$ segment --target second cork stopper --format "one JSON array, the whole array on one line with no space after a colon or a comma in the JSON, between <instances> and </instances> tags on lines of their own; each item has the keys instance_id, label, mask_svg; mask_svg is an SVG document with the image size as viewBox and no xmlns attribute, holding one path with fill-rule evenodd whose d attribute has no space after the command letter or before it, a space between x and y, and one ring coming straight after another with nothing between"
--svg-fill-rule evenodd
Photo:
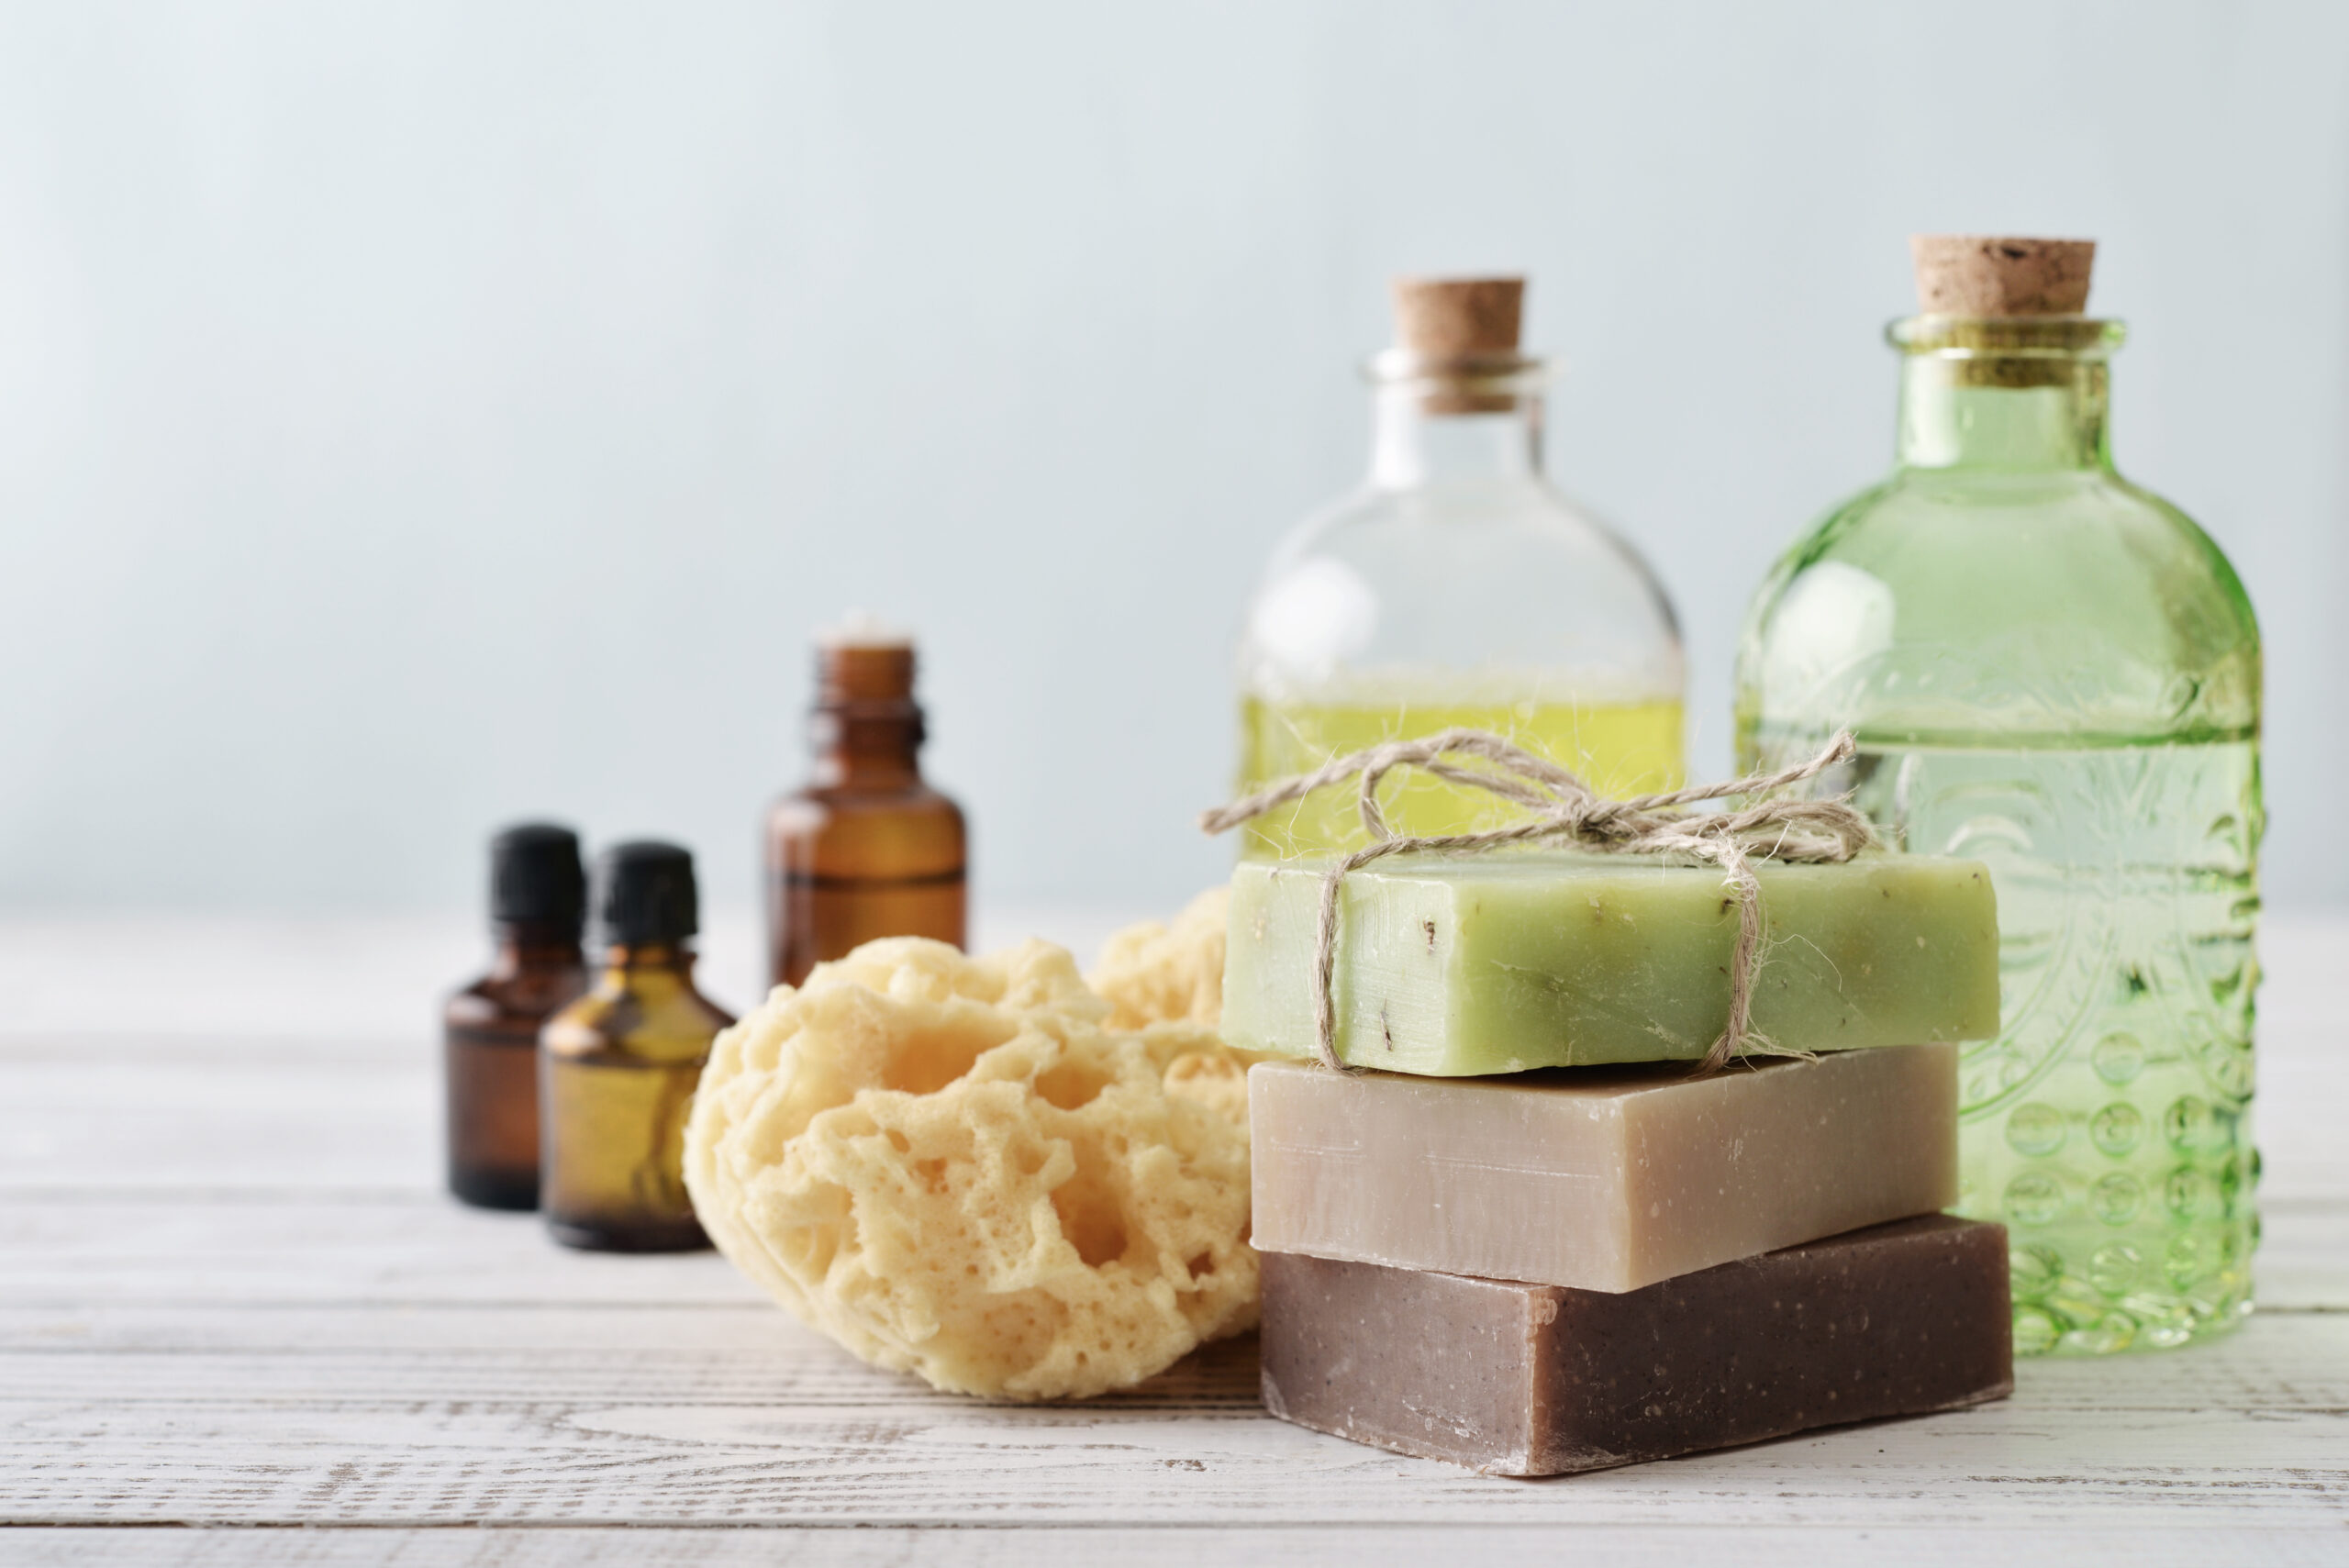
<instances>
[{"instance_id":1,"label":"second cork stopper","mask_svg":"<svg viewBox=\"0 0 2349 1568\"><path fill-rule=\"evenodd\" d=\"M889 628L865 611L849 615L841 625L822 631L817 639L817 678L818 705L851 703L911 703L917 657L910 635Z\"/></svg>"},{"instance_id":2,"label":"second cork stopper","mask_svg":"<svg viewBox=\"0 0 2349 1568\"><path fill-rule=\"evenodd\" d=\"M1926 314L1986 317L2076 315L2085 312L2096 248L2093 240L1962 235L1916 235L1910 240L1920 308Z\"/></svg>"},{"instance_id":3,"label":"second cork stopper","mask_svg":"<svg viewBox=\"0 0 2349 1568\"><path fill-rule=\"evenodd\" d=\"M1392 283L1397 347L1426 360L1451 360L1480 356L1514 354L1519 349L1525 280L1520 276L1445 278L1405 276Z\"/></svg>"}]
</instances>

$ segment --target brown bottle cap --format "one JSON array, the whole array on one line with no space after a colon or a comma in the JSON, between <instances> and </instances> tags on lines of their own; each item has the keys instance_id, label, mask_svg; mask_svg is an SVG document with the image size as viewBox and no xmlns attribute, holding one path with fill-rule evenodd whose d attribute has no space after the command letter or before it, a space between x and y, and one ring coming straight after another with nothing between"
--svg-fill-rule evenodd
<instances>
[{"instance_id":1,"label":"brown bottle cap","mask_svg":"<svg viewBox=\"0 0 2349 1568\"><path fill-rule=\"evenodd\" d=\"M1397 346L1429 360L1453 360L1470 356L1514 354L1519 348L1524 281L1522 277L1451 278L1400 277L1392 284Z\"/></svg>"},{"instance_id":2,"label":"brown bottle cap","mask_svg":"<svg viewBox=\"0 0 2349 1568\"><path fill-rule=\"evenodd\" d=\"M2033 238L1916 234L1910 240L1920 307L1925 314L1990 317L2082 314L2086 308L2096 247L2094 241Z\"/></svg>"}]
</instances>

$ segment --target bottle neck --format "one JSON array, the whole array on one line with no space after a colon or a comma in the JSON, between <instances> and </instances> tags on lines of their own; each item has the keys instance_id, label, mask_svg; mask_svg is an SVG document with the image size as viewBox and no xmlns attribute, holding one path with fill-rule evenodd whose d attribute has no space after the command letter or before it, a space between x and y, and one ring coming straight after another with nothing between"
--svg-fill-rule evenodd
<instances>
[{"instance_id":1,"label":"bottle neck","mask_svg":"<svg viewBox=\"0 0 2349 1568\"><path fill-rule=\"evenodd\" d=\"M2078 317L1976 318L1922 317L1895 324L1887 336L1903 353L1896 458L1902 468L2012 473L2110 472L2111 463L2108 424L2110 355L2124 337L2121 323Z\"/></svg>"},{"instance_id":2,"label":"bottle neck","mask_svg":"<svg viewBox=\"0 0 2349 1568\"><path fill-rule=\"evenodd\" d=\"M582 968L585 961L580 933L575 927L499 921L493 924L495 951L490 973L494 979L512 979L524 973Z\"/></svg>"},{"instance_id":3,"label":"bottle neck","mask_svg":"<svg viewBox=\"0 0 2349 1568\"><path fill-rule=\"evenodd\" d=\"M658 984L665 980L689 985L696 960L692 946L685 940L660 942L610 943L604 948L601 959L605 981L633 987L649 981Z\"/></svg>"},{"instance_id":4,"label":"bottle neck","mask_svg":"<svg viewBox=\"0 0 2349 1568\"><path fill-rule=\"evenodd\" d=\"M918 780L918 752L926 732L919 706L905 701L823 705L815 709L810 723L813 783L818 787L861 786L903 787Z\"/></svg>"},{"instance_id":5,"label":"bottle neck","mask_svg":"<svg viewBox=\"0 0 2349 1568\"><path fill-rule=\"evenodd\" d=\"M1542 470L1542 397L1528 390L1491 394L1453 394L1421 381L1377 386L1374 394L1374 432L1371 482L1378 488L1395 490L1538 477Z\"/></svg>"}]
</instances>

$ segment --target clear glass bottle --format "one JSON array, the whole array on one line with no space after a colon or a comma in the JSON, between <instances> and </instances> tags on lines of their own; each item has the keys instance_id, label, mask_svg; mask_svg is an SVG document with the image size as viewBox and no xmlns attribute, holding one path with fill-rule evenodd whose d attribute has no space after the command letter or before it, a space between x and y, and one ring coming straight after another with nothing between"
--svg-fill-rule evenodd
<instances>
[{"instance_id":1,"label":"clear glass bottle","mask_svg":"<svg viewBox=\"0 0 2349 1568\"><path fill-rule=\"evenodd\" d=\"M697 897L690 854L674 845L640 840L615 846L598 858L594 896L605 962L592 989L548 1020L540 1037L541 1153L540 1206L551 1234L567 1246L624 1251L689 1251L708 1246L682 1180L684 1129L691 1101L715 1035L735 1020L694 987L692 939L697 930Z\"/></svg>"},{"instance_id":2,"label":"clear glass bottle","mask_svg":"<svg viewBox=\"0 0 2349 1568\"><path fill-rule=\"evenodd\" d=\"M1499 732L1581 773L1603 792L1629 793L1676 785L1684 769L1682 651L1674 614L1660 584L1631 548L1553 487L1542 469L1543 361L1518 352L1521 279L1400 280L1396 287L1400 347L1373 361L1374 445L1367 484L1297 529L1279 546L1249 606L1238 658L1242 789L1307 770L1343 751L1462 725ZM1335 790L1246 830L1243 854L1284 856L1361 841L1352 798ZM1482 794L1416 778L1394 787L1389 819L1405 832L1455 831L1500 820L1507 809Z\"/></svg>"},{"instance_id":3,"label":"clear glass bottle","mask_svg":"<svg viewBox=\"0 0 2349 1568\"><path fill-rule=\"evenodd\" d=\"M1776 766L1850 725L1862 755L1842 779L1899 849L1981 858L1992 868L2000 919L2004 1032L1967 1051L1961 1070L1963 1212L2010 1227L2018 1352L2096 1353L2174 1345L2226 1330L2249 1310L2257 1158L2251 1143L2261 679L2260 639L2245 591L2217 546L2180 511L2116 474L2107 435L2108 360L2123 338L2120 323L2086 317L2086 242L1934 240L1919 240L1920 294L1935 304L1934 256L1986 272L1959 300L2005 314L1926 314L1889 328L1902 361L1897 463L1889 479L1837 507L1776 566L1755 597L1740 649L1736 722L1745 762ZM2032 259L2072 245L2077 298L2032 289Z\"/></svg>"},{"instance_id":4,"label":"clear glass bottle","mask_svg":"<svg viewBox=\"0 0 2349 1568\"><path fill-rule=\"evenodd\" d=\"M771 984L799 984L817 963L843 956L866 941L890 936L921 936L962 946L965 940L967 833L964 817L954 802L925 783L918 762L926 730L924 713L913 697L917 655L910 640L856 624L818 644L818 696L810 728L815 774L807 787L774 803L763 829Z\"/></svg>"},{"instance_id":5,"label":"clear glass bottle","mask_svg":"<svg viewBox=\"0 0 2349 1568\"><path fill-rule=\"evenodd\" d=\"M536 1053L539 1033L547 1018L583 993L588 982L581 943L585 897L578 839L568 828L527 823L503 831L492 841L492 920L496 950L490 972L448 998L443 1013L448 1185L458 1199L477 1207L527 1210L537 1207L540 1160Z\"/></svg>"}]
</instances>

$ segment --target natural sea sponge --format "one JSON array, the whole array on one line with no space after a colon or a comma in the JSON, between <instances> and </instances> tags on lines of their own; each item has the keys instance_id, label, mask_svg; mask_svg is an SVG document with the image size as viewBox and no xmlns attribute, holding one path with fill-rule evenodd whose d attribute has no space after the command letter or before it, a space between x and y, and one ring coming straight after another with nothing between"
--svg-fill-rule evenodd
<instances>
[{"instance_id":1,"label":"natural sea sponge","mask_svg":"<svg viewBox=\"0 0 2349 1568\"><path fill-rule=\"evenodd\" d=\"M1112 1005L1107 1023L1116 1029L1139 1029L1156 1022L1186 1021L1213 1027L1219 1022L1230 888L1226 884L1200 893L1170 924L1145 922L1120 929L1106 942L1088 984Z\"/></svg>"},{"instance_id":2,"label":"natural sea sponge","mask_svg":"<svg viewBox=\"0 0 2349 1568\"><path fill-rule=\"evenodd\" d=\"M1088 1396L1153 1375L1201 1342L1253 1326L1257 1262L1248 1244L1249 1182L1243 1065L1208 1029L1174 1022L1126 1032L1105 1027L1109 1006L1085 985L1066 951L1039 941L977 960L924 939L872 942L770 998L715 1041L686 1132L685 1179L704 1227L729 1258L796 1315L871 1362L916 1373L943 1390L1023 1399Z\"/></svg>"}]
</instances>

